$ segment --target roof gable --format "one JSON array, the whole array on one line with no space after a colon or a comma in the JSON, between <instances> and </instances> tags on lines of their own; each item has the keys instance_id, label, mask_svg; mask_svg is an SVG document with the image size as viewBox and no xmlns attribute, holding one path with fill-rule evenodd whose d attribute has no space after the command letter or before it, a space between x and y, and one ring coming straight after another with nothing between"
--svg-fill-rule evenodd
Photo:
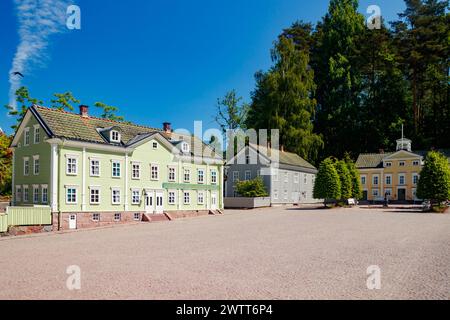
<instances>
[{"instance_id":1,"label":"roof gable","mask_svg":"<svg viewBox=\"0 0 450 320\"><path fill-rule=\"evenodd\" d=\"M398 151L393 153L388 156L384 157L384 161L400 159L413 159L422 158L422 156L418 154L404 150L400 150Z\"/></svg>"}]
</instances>

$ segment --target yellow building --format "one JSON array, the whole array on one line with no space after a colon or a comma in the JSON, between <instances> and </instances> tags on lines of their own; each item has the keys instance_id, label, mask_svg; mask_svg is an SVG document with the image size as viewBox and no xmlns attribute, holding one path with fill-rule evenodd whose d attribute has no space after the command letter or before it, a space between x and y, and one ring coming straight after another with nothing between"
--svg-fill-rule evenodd
<instances>
[{"instance_id":1,"label":"yellow building","mask_svg":"<svg viewBox=\"0 0 450 320\"><path fill-rule=\"evenodd\" d=\"M363 200L376 201L383 201L386 196L389 200L393 200L401 202L407 202L420 201L416 196L417 184L427 151L412 151L411 146L412 142L408 139L399 139L397 142L397 147L395 152L385 152L366 154L360 154L357 160L356 165L360 174L363 193ZM443 152L449 157L450 152Z\"/></svg>"}]
</instances>

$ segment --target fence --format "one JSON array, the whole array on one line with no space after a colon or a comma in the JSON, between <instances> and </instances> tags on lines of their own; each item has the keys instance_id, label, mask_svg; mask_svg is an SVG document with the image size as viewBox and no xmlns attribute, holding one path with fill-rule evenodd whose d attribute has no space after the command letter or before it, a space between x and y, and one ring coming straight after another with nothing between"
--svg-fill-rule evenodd
<instances>
[{"instance_id":1,"label":"fence","mask_svg":"<svg viewBox=\"0 0 450 320\"><path fill-rule=\"evenodd\" d=\"M51 211L50 207L6 207L6 215L0 215L0 232L6 232L9 226L22 226L45 225L52 225L52 220Z\"/></svg>"}]
</instances>

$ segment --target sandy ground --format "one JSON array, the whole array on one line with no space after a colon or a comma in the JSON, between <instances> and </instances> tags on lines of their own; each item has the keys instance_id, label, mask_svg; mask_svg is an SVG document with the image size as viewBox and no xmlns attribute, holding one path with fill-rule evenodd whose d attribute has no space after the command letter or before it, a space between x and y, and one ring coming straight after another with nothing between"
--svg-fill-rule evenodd
<instances>
[{"instance_id":1,"label":"sandy ground","mask_svg":"<svg viewBox=\"0 0 450 320\"><path fill-rule=\"evenodd\" d=\"M289 208L270 208L248 211L227 211L223 216L210 216L159 223L126 226L90 231L0 239L0 299L450 299L450 215L415 213L406 210L354 209L320 210ZM67 266L78 265L81 271L81 290L67 290ZM379 266L381 273L381 290L367 289L367 268L372 265Z\"/></svg>"}]
</instances>

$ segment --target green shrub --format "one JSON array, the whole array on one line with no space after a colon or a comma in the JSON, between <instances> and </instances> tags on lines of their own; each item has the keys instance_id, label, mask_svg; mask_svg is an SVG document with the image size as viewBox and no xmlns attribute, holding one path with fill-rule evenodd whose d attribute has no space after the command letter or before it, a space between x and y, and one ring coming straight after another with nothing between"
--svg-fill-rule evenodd
<instances>
[{"instance_id":1,"label":"green shrub","mask_svg":"<svg viewBox=\"0 0 450 320\"><path fill-rule=\"evenodd\" d=\"M335 167L339 177L341 188L341 195L340 199L344 202L348 199L352 197L352 178L347 166L347 164L342 160L335 162Z\"/></svg>"},{"instance_id":2,"label":"green shrub","mask_svg":"<svg viewBox=\"0 0 450 320\"><path fill-rule=\"evenodd\" d=\"M426 200L430 200L432 205L442 203L450 198L450 170L447 158L442 154L435 151L430 151L425 158L425 164L420 174L417 189L417 197Z\"/></svg>"},{"instance_id":3,"label":"green shrub","mask_svg":"<svg viewBox=\"0 0 450 320\"><path fill-rule=\"evenodd\" d=\"M257 178L251 180L243 181L238 181L235 186L235 189L238 194L243 197L267 197L268 195L262 179L261 177L257 177Z\"/></svg>"},{"instance_id":4,"label":"green shrub","mask_svg":"<svg viewBox=\"0 0 450 320\"><path fill-rule=\"evenodd\" d=\"M320 164L318 172L316 176L313 193L314 198L319 199L324 199L325 206L328 200L337 200L341 198L341 185L340 181L339 176L334 165L334 161L330 158L327 158Z\"/></svg>"}]
</instances>

